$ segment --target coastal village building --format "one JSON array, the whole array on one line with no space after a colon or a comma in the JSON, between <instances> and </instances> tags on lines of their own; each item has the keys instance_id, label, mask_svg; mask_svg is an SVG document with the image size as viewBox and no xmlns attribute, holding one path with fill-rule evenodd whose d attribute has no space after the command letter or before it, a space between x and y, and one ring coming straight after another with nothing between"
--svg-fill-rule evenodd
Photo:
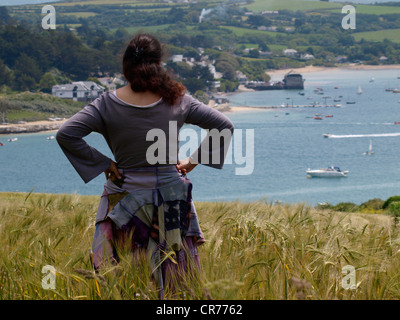
<instances>
[{"instance_id":1,"label":"coastal village building","mask_svg":"<svg viewBox=\"0 0 400 320\"><path fill-rule=\"evenodd\" d=\"M297 56L298 52L297 50L293 49L286 49L282 51L283 54L287 56L293 57Z\"/></svg>"},{"instance_id":2,"label":"coastal village building","mask_svg":"<svg viewBox=\"0 0 400 320\"><path fill-rule=\"evenodd\" d=\"M99 82L108 90L106 91L113 91L117 89L117 87L116 83L115 83L113 78L109 77L105 77L101 78L98 78Z\"/></svg>"},{"instance_id":3,"label":"coastal village building","mask_svg":"<svg viewBox=\"0 0 400 320\"><path fill-rule=\"evenodd\" d=\"M304 81L301 74L300 74L289 72L289 73L285 75L283 81L285 90L286 89L304 89Z\"/></svg>"},{"instance_id":4,"label":"coastal village building","mask_svg":"<svg viewBox=\"0 0 400 320\"><path fill-rule=\"evenodd\" d=\"M105 87L101 86L94 82L90 81L81 81L77 82L73 82L70 84L64 84L56 85L52 87L52 95L60 98L71 99L75 101L90 101L96 98L100 95L105 91Z\"/></svg>"},{"instance_id":5,"label":"coastal village building","mask_svg":"<svg viewBox=\"0 0 400 320\"><path fill-rule=\"evenodd\" d=\"M315 59L314 55L310 54L302 54L300 57L301 59L306 60L310 60Z\"/></svg>"}]
</instances>

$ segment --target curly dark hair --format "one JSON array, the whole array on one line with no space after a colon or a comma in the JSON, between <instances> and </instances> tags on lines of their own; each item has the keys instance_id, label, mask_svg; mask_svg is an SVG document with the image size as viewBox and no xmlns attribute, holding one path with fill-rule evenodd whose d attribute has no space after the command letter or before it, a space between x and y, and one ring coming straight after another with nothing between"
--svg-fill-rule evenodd
<instances>
[{"instance_id":1,"label":"curly dark hair","mask_svg":"<svg viewBox=\"0 0 400 320\"><path fill-rule=\"evenodd\" d=\"M173 79L169 73L161 65L161 61L164 53L160 41L150 34L140 33L135 36L129 43L123 56L123 73L126 79L129 83L133 91L139 92L143 92L148 90L154 93L158 93L166 103L173 105L177 102L178 98L184 95L186 91L185 85Z\"/></svg>"}]
</instances>

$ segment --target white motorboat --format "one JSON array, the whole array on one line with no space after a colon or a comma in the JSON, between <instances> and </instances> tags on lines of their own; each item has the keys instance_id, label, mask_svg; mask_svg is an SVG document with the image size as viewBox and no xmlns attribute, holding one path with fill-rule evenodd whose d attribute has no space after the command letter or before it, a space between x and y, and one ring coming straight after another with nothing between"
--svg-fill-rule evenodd
<instances>
[{"instance_id":1,"label":"white motorboat","mask_svg":"<svg viewBox=\"0 0 400 320\"><path fill-rule=\"evenodd\" d=\"M10 138L9 137L8 142L13 142L18 141L18 138L14 137L16 138Z\"/></svg>"},{"instance_id":2,"label":"white motorboat","mask_svg":"<svg viewBox=\"0 0 400 320\"><path fill-rule=\"evenodd\" d=\"M330 167L317 170L314 170L308 169L306 172L308 176L306 177L346 177L347 173L349 173L349 171L343 171L338 167L334 166L330 166Z\"/></svg>"},{"instance_id":3,"label":"white motorboat","mask_svg":"<svg viewBox=\"0 0 400 320\"><path fill-rule=\"evenodd\" d=\"M52 135L52 136L47 137L46 140L54 140L55 138L56 137Z\"/></svg>"}]
</instances>

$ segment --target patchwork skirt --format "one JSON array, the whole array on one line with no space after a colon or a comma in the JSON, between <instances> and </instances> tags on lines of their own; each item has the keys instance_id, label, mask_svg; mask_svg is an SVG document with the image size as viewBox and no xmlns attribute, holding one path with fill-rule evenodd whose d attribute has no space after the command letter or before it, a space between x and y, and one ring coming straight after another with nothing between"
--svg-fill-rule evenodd
<instances>
[{"instance_id":1,"label":"patchwork skirt","mask_svg":"<svg viewBox=\"0 0 400 320\"><path fill-rule=\"evenodd\" d=\"M94 267L97 271L105 263L118 263L118 244L129 242L130 247L133 252L144 252L148 257L155 281L159 289L160 297L163 298L166 279L173 273L179 274L186 273L189 263L197 268L201 268L197 247L205 242L199 223L192 197L192 184L187 177L179 173L174 165L164 166L146 167L131 169L118 169L124 179L118 181L115 176L111 176L104 185L104 190L97 211L95 231L92 245L91 258ZM164 258L172 252L175 258L173 260Z\"/></svg>"}]
</instances>

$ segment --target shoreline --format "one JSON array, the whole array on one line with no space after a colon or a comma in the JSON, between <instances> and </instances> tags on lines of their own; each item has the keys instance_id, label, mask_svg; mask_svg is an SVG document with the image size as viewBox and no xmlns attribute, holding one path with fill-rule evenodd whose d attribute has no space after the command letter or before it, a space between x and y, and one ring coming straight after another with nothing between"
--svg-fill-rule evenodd
<instances>
[{"instance_id":1,"label":"shoreline","mask_svg":"<svg viewBox=\"0 0 400 320\"><path fill-rule=\"evenodd\" d=\"M299 68L278 69L264 70L271 78L277 77L281 78L286 74L291 71L304 74L316 72L328 72L336 70L396 70L396 69L400 70L400 64L394 65L374 65L352 64L340 65L334 67L314 66L312 65ZM0 124L0 135L21 134L51 132L56 132L67 119L60 120L48 120L36 121L14 124ZM270 111L274 108L269 107L249 106L231 106L228 102L217 106L208 104L209 106L214 108L219 111L225 113L250 112L263 110L266 111ZM234 94L246 92L255 92L256 90L246 88L244 85L240 85L238 89L234 92L223 93L219 93L218 96L223 97L228 97Z\"/></svg>"},{"instance_id":2,"label":"shoreline","mask_svg":"<svg viewBox=\"0 0 400 320\"><path fill-rule=\"evenodd\" d=\"M46 120L36 121L14 124L0 124L0 136L11 135L27 134L38 133L44 133L46 132L51 133L56 132L67 119L61 120ZM229 104L226 104L212 108L224 113L249 112L263 110L271 110L267 107L235 106L230 106Z\"/></svg>"},{"instance_id":3,"label":"shoreline","mask_svg":"<svg viewBox=\"0 0 400 320\"><path fill-rule=\"evenodd\" d=\"M58 130L61 126L67 119L61 120L45 120L28 122L15 124L0 124L0 135L21 134L37 133L48 132L54 132Z\"/></svg>"},{"instance_id":4,"label":"shoreline","mask_svg":"<svg viewBox=\"0 0 400 320\"><path fill-rule=\"evenodd\" d=\"M223 112L229 113L246 112L260 111L261 110L270 111L274 108L269 107L265 107L249 106L231 106L229 107L230 109L226 111Z\"/></svg>"},{"instance_id":5,"label":"shoreline","mask_svg":"<svg viewBox=\"0 0 400 320\"><path fill-rule=\"evenodd\" d=\"M297 73L303 73L322 72L326 72L338 70L381 70L400 69L400 64L390 65L375 65L353 64L348 64L346 65L339 65L334 67L314 66L312 65L304 67L296 68L278 69L280 70L274 69L268 69L265 71L271 78L279 76L281 77L288 73L288 72L293 71Z\"/></svg>"}]
</instances>

